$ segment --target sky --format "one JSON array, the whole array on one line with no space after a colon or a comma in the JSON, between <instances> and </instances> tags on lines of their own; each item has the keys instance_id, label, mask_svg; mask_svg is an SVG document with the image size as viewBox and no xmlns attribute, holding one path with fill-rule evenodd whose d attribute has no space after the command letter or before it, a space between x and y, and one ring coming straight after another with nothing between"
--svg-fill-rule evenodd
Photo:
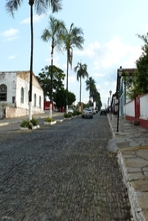
<instances>
[{"instance_id":1,"label":"sky","mask_svg":"<svg viewBox=\"0 0 148 221\"><path fill-rule=\"evenodd\" d=\"M52 14L50 10L45 14L38 16L34 10L34 47L33 70L34 74L38 75L45 66L50 64L51 41L46 43L40 39L44 29L48 27L49 16L51 15L56 18L64 21L68 30L73 22L75 27L82 28L85 41L83 45L83 50L73 49L73 60L72 69L69 70L68 85L69 91L75 94L76 98L75 105L79 100L79 83L76 78L76 73L72 70L77 64L79 62L87 65L89 77L92 77L95 81L97 89L100 94L102 103L104 107L108 104L108 100L110 96L109 90L115 93L116 89L117 69L121 66L124 68L134 68L136 67L135 63L142 53L141 48L144 43L137 35L145 35L148 31L148 15L147 11L148 5L148 0L127 0L123 1L115 0L90 0L62 0L62 10L57 13ZM0 71L25 71L30 69L30 8L28 4L28 0L24 0L21 6L15 13L14 19L7 13L5 6L5 1L0 1L0 12L1 16L0 33ZM66 75L66 52L62 53L55 48L54 55L54 65L62 69ZM85 104L89 99L89 93L86 89L86 79L82 79L82 95L81 99ZM64 82L66 86L66 80Z\"/></svg>"}]
</instances>

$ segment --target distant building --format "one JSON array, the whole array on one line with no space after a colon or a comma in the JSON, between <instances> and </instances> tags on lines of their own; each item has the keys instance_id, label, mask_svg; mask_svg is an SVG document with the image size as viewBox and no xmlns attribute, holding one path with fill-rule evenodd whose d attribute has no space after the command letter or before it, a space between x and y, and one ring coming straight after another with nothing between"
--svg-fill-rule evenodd
<instances>
[{"instance_id":1,"label":"distant building","mask_svg":"<svg viewBox=\"0 0 148 221\"><path fill-rule=\"evenodd\" d=\"M11 72L0 72L0 106L1 110L0 112L2 116L2 109L4 112L4 117L9 118L17 117L22 116L26 116L30 113L28 113L29 109L29 89L30 75L30 71L18 71L14 72L10 71ZM33 73L32 80L32 114L42 113L43 112L44 104L44 98L43 91L37 79Z\"/></svg>"}]
</instances>

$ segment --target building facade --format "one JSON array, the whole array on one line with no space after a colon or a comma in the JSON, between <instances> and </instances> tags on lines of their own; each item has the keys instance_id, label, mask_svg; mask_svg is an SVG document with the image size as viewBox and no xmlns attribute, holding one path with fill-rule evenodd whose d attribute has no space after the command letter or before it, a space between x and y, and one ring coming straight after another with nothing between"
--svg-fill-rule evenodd
<instances>
[{"instance_id":1,"label":"building facade","mask_svg":"<svg viewBox=\"0 0 148 221\"><path fill-rule=\"evenodd\" d=\"M4 117L9 118L15 117L26 116L28 115L29 107L29 89L30 75L30 71L17 71L15 72L0 72L0 109L1 107L0 115L4 114ZM44 98L43 91L37 79L33 73L32 80L32 112L33 114L42 113L44 106L43 108Z\"/></svg>"}]
</instances>

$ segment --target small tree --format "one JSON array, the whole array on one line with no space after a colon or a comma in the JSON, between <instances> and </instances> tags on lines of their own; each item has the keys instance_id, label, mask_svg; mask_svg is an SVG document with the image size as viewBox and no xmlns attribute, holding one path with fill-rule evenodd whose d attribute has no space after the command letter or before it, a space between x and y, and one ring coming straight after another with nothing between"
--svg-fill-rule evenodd
<instances>
[{"instance_id":1,"label":"small tree","mask_svg":"<svg viewBox=\"0 0 148 221\"><path fill-rule=\"evenodd\" d=\"M82 64L81 62L79 63L78 61L77 66L74 67L74 70L77 74L77 80L79 81L80 79L80 106L81 108L80 113L82 111L81 100L81 92L82 84L81 79L87 77L88 77L87 66L86 64Z\"/></svg>"},{"instance_id":2,"label":"small tree","mask_svg":"<svg viewBox=\"0 0 148 221\"><path fill-rule=\"evenodd\" d=\"M64 27L64 23L61 21L57 19L56 19L52 16L50 16L48 28L44 29L43 33L41 37L43 41L47 42L51 40L51 71L50 76L51 80L50 91L50 116L52 119L52 100L53 94L52 96L53 90L53 74L52 76L53 68L53 60L54 48L59 46L60 45L59 41L60 43L60 33L61 33L60 29Z\"/></svg>"},{"instance_id":3,"label":"small tree","mask_svg":"<svg viewBox=\"0 0 148 221\"><path fill-rule=\"evenodd\" d=\"M66 27L61 31L61 35L60 39L62 43L63 47L67 54L67 66L66 83L66 92L67 90L66 97L66 111L68 114L68 84L68 80L69 64L72 68L73 54L73 50L74 48L83 49L82 44L84 43L83 32L81 28L79 28L75 27L73 23L72 23L69 30Z\"/></svg>"},{"instance_id":4,"label":"small tree","mask_svg":"<svg viewBox=\"0 0 148 221\"><path fill-rule=\"evenodd\" d=\"M63 106L66 107L66 102L65 97L67 93L67 92L64 88L60 88L62 89L59 89L55 92L53 96L54 96L54 100L56 103L57 108L62 108ZM68 92L68 103L69 101L68 105L72 105L72 104L76 99L76 97L74 93L70 92Z\"/></svg>"},{"instance_id":5,"label":"small tree","mask_svg":"<svg viewBox=\"0 0 148 221\"><path fill-rule=\"evenodd\" d=\"M89 91L89 98L93 97L94 90L96 93L96 84L95 80L91 77L89 77L86 81L86 90Z\"/></svg>"},{"instance_id":6,"label":"small tree","mask_svg":"<svg viewBox=\"0 0 148 221\"><path fill-rule=\"evenodd\" d=\"M59 68L53 65L54 66L45 66L45 68L42 68L41 72L36 76L44 92L44 100L46 100L46 97L51 98L51 87L52 87L54 91L60 90L60 89L64 88L63 79L64 81L65 76L64 71ZM52 83L51 80L51 74L52 76Z\"/></svg>"},{"instance_id":7,"label":"small tree","mask_svg":"<svg viewBox=\"0 0 148 221\"><path fill-rule=\"evenodd\" d=\"M132 80L129 85L125 84L128 86L128 90L127 94L130 99L134 99L137 95L144 94L148 92L148 33L145 35L138 35L138 37L144 41L144 45L142 47L142 55L136 61L136 65L137 69L132 76ZM126 82L128 82L129 84L129 80L127 79L131 79L127 76L126 77Z\"/></svg>"}]
</instances>

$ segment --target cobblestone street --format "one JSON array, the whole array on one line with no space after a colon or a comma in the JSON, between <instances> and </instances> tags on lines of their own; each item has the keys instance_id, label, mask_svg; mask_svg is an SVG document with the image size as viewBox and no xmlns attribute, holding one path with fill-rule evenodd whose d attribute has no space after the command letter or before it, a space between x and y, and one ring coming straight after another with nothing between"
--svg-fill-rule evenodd
<instances>
[{"instance_id":1,"label":"cobblestone street","mask_svg":"<svg viewBox=\"0 0 148 221\"><path fill-rule=\"evenodd\" d=\"M118 166L116 154L108 152L106 148L109 140L112 136L106 116L95 115L93 119L86 119L78 118L64 121L53 126L46 126L42 124L40 129L27 132L19 130L19 124L10 125L0 128L0 219L3 220L6 215L16 221L128 221L132 220L130 213L130 206L126 188L122 181L122 175Z\"/></svg>"}]
</instances>

